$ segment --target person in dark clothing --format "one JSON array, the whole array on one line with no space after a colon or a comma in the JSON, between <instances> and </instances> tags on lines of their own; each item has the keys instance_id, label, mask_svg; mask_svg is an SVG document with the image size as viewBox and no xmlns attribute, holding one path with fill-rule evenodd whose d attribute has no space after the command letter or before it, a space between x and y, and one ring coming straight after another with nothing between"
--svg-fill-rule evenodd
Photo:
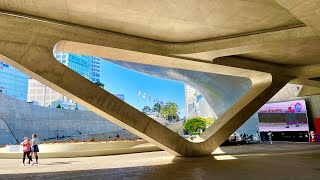
<instances>
[{"instance_id":1,"label":"person in dark clothing","mask_svg":"<svg viewBox=\"0 0 320 180\"><path fill-rule=\"evenodd\" d=\"M261 133L261 139L263 143L266 142L266 138L265 133L263 130Z\"/></svg>"}]
</instances>

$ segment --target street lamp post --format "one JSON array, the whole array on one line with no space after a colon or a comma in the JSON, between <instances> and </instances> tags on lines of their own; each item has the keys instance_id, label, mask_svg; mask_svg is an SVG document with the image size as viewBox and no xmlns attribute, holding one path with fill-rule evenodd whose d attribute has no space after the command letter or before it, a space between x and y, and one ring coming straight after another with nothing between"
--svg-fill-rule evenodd
<instances>
[{"instance_id":1,"label":"street lamp post","mask_svg":"<svg viewBox=\"0 0 320 180\"><path fill-rule=\"evenodd\" d=\"M43 106L45 106L46 92L47 86L43 84L38 84L35 86L44 87L44 95L43 102Z\"/></svg>"},{"instance_id":2,"label":"street lamp post","mask_svg":"<svg viewBox=\"0 0 320 180\"><path fill-rule=\"evenodd\" d=\"M45 104L46 96L46 92L47 86L44 85L44 106L47 106Z\"/></svg>"}]
</instances>

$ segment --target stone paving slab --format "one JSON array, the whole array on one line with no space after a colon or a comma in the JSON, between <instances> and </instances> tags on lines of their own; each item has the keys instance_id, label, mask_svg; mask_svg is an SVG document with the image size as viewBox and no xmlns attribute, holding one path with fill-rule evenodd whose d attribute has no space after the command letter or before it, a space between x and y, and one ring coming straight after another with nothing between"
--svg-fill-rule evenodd
<instances>
[{"instance_id":1,"label":"stone paving slab","mask_svg":"<svg viewBox=\"0 0 320 180\"><path fill-rule=\"evenodd\" d=\"M71 158L41 159L39 165L33 165L20 166L21 160L17 159L0 159L0 179L80 179L184 179L212 179L213 177L225 179L230 179L236 177L239 179L268 179L272 178L279 179L315 179L320 178L320 144L280 143L275 144L263 144L236 146L228 146L220 148L231 152L232 150L234 154L239 151L237 155L222 154L213 156L187 158L175 157L164 151L106 156ZM245 149L252 152L248 153L239 153ZM262 152L266 147L268 147L268 152Z\"/></svg>"}]
</instances>

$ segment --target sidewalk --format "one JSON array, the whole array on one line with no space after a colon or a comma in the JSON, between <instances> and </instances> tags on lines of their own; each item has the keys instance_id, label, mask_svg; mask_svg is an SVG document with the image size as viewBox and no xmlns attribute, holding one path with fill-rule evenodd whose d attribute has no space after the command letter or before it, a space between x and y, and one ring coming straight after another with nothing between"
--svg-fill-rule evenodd
<instances>
[{"instance_id":1,"label":"sidewalk","mask_svg":"<svg viewBox=\"0 0 320 180\"><path fill-rule=\"evenodd\" d=\"M233 155L240 154L261 153L283 152L292 152L308 150L313 150L320 149L320 143L316 143L298 142L283 142L273 141L273 144L267 143L251 144L247 144L231 146L221 146L220 149L222 151L217 150L213 152L213 155L216 155L221 154L221 151L225 152L225 154Z\"/></svg>"},{"instance_id":2,"label":"sidewalk","mask_svg":"<svg viewBox=\"0 0 320 180\"><path fill-rule=\"evenodd\" d=\"M320 144L294 143L279 142L272 144L257 144L237 146L225 146L220 149L220 153L225 153L211 156L186 158L179 157L175 157L165 151L138 153L129 154L91 157L42 159L40 154L39 165L32 165L20 166L22 159L0 159L0 179L75 179L79 180L84 179L184 179L247 179L320 179ZM218 154L218 150L214 153Z\"/></svg>"}]
</instances>

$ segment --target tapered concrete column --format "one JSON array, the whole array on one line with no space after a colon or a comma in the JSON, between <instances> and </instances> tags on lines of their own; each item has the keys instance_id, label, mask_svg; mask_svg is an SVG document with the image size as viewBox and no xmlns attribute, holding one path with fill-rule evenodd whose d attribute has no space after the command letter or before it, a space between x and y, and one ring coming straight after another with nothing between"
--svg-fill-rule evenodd
<instances>
[{"instance_id":1,"label":"tapered concrete column","mask_svg":"<svg viewBox=\"0 0 320 180\"><path fill-rule=\"evenodd\" d=\"M55 27L53 23L43 27L43 22L36 22L23 21L11 17L7 19L11 23L7 23L0 22L3 26L7 25L9 27L0 27L0 54L6 57L2 60L55 90L79 103L94 112L137 135L171 153L178 156L195 156L208 155L222 143L232 133L241 125L292 78L287 76L279 77L265 73L220 65L209 62L194 61L162 55L152 54L107 47L109 52L101 51L99 56L107 58L111 56L116 60L121 60L162 66L229 75L248 77L252 82L252 88L235 104L210 128L201 137L204 141L196 143L190 142L173 132L139 111L94 84L54 59L53 52L57 42L66 39L75 41L78 40L83 43L91 43L101 47L112 43L103 44L104 40L99 39L99 33L94 34L96 39L92 40L86 33L90 34L88 30L80 30L72 28L65 32L62 27ZM97 49L91 49L90 53L97 53ZM10 26L14 26L15 29L11 31ZM117 43L115 39L112 40Z\"/></svg>"},{"instance_id":2,"label":"tapered concrete column","mask_svg":"<svg viewBox=\"0 0 320 180\"><path fill-rule=\"evenodd\" d=\"M215 149L232 133L239 127L254 113L291 79L276 77L273 81L271 75L267 75L258 79L253 82L253 87L228 111L210 128L203 135L204 141L200 143L196 143L190 142L160 124L104 90L94 84L54 59L52 52L50 48L32 44L24 51L15 51L21 49L25 49L25 45L21 45L2 41L0 44L0 53L6 56L5 62L10 64L27 74L72 99L78 102L94 112L121 126L165 150L179 156L191 156L208 155Z\"/></svg>"},{"instance_id":3,"label":"tapered concrete column","mask_svg":"<svg viewBox=\"0 0 320 180\"><path fill-rule=\"evenodd\" d=\"M0 54L7 56L0 59L13 66L37 80L43 83L62 94L74 100L94 112L107 119L158 146L176 155L180 155L177 150L173 148L169 148L170 144L181 145L186 141L177 134L147 116L98 86L83 77L54 59L52 52L52 50L41 47L30 46L27 51L14 60L6 57L14 57L18 54L9 49L14 46L14 49L20 49L24 46L9 44L4 45L3 41L0 45Z\"/></svg>"},{"instance_id":4,"label":"tapered concrete column","mask_svg":"<svg viewBox=\"0 0 320 180\"><path fill-rule=\"evenodd\" d=\"M291 77L285 77L273 76L271 85L257 96L251 100L250 96L257 90L255 88L251 88L248 93L244 96L230 109L217 121L217 124L215 123L211 126L203 133L201 137L205 138L207 140L199 144L199 148L202 149L202 154L207 149L207 153L212 152L211 147L216 148L220 146L224 141L244 123L256 112L283 87L293 78Z\"/></svg>"}]
</instances>

